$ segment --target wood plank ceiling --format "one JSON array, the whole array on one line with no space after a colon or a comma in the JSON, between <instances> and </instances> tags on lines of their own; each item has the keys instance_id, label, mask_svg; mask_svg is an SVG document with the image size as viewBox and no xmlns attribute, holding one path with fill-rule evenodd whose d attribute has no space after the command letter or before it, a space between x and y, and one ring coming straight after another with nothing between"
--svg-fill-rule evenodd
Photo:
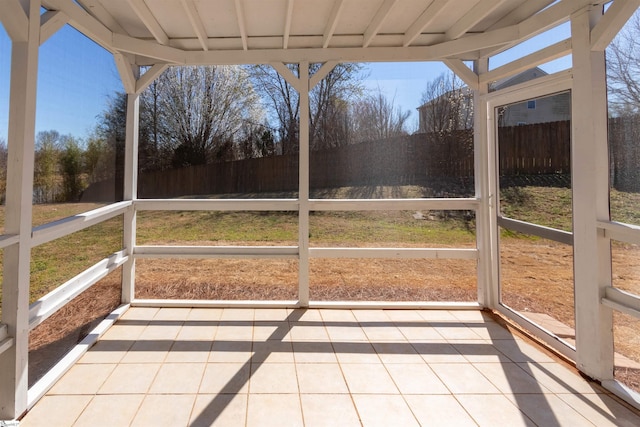
<instances>
[{"instance_id":1,"label":"wood plank ceiling","mask_svg":"<svg viewBox=\"0 0 640 427\"><path fill-rule=\"evenodd\" d=\"M43 5L47 10L63 12L69 23L109 50L132 56L136 64L145 65L161 62L172 64L227 63L261 63L273 61L366 61L458 59L471 60L491 55L567 20L571 14L588 4L603 4L604 0L289 0L43 0Z\"/></svg>"}]
</instances>

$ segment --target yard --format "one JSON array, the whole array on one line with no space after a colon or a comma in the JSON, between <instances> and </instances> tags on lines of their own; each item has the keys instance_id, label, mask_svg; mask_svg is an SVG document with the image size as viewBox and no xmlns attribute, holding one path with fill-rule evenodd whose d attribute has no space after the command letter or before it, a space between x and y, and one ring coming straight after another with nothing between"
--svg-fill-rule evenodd
<instances>
[{"instance_id":1,"label":"yard","mask_svg":"<svg viewBox=\"0 0 640 427\"><path fill-rule=\"evenodd\" d=\"M473 301L477 300L476 264L471 260L333 259L312 259L310 269L310 292L312 300L383 301ZM136 262L136 298L164 299L295 300L297 293L297 260L172 259L143 260ZM475 218L468 212L428 211L422 212L387 211L383 212L316 212L311 214L310 243L312 247L340 246L367 247L475 247ZM570 246L501 230L501 298L504 303L523 314L543 313L570 327L574 328L572 270L573 256ZM297 216L295 212L217 212L139 212L137 241L138 245L297 245ZM32 261L31 301L35 300L122 246L121 218L115 218L104 223L35 248ZM120 273L116 271L86 292L31 333L32 363L44 369L52 353L52 341L66 341L70 347L80 334L89 332L90 320L111 311L118 304ZM545 187L518 187L502 194L503 213L511 217L567 230L571 230L570 193L568 189ZM615 286L640 295L640 252L636 246L613 242L613 278ZM640 322L630 317L616 315L615 326L616 351L635 361L640 362ZM611 195L612 217L616 220L639 224L640 195L613 191ZM97 207L89 204L35 205L33 223L38 225ZM638 371L617 372L629 384L640 390ZM36 367L31 374L38 376Z\"/></svg>"}]
</instances>

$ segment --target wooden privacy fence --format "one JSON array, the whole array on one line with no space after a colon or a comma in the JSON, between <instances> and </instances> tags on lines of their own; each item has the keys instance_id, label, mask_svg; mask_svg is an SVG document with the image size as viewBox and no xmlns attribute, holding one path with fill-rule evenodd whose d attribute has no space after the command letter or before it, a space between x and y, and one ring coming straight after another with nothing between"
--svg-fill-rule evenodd
<instances>
[{"instance_id":1,"label":"wooden privacy fence","mask_svg":"<svg viewBox=\"0 0 640 427\"><path fill-rule=\"evenodd\" d=\"M463 130L444 135L432 134L419 134L310 152L310 186L315 189L368 185L424 185L439 179L468 179L474 176L473 130ZM138 195L142 198L168 198L181 196L238 193L287 192L296 191L298 187L298 155L276 156L194 166L171 170L140 173ZM499 128L499 162L501 176L556 174L570 174L570 121ZM100 183L95 183L84 192L83 200L97 200Z\"/></svg>"},{"instance_id":2,"label":"wooden privacy fence","mask_svg":"<svg viewBox=\"0 0 640 427\"><path fill-rule=\"evenodd\" d=\"M571 170L571 153L570 149L571 141L570 121L557 121L559 122L544 123L511 127L500 127L498 131L499 169L499 176L552 174L569 174Z\"/></svg>"},{"instance_id":3,"label":"wooden privacy fence","mask_svg":"<svg viewBox=\"0 0 640 427\"><path fill-rule=\"evenodd\" d=\"M628 117L623 117L613 118L609 120L609 143L610 177L611 185L619 191L640 192L640 116L632 116Z\"/></svg>"}]
</instances>

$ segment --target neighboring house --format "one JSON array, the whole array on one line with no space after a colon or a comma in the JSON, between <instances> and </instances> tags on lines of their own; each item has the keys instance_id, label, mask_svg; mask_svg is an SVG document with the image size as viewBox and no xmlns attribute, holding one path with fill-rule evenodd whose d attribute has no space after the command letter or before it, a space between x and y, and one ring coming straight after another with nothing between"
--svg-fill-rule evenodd
<instances>
[{"instance_id":1,"label":"neighboring house","mask_svg":"<svg viewBox=\"0 0 640 427\"><path fill-rule=\"evenodd\" d=\"M530 100L500 108L498 121L500 126L512 126L559 121L570 120L571 116L571 96L569 92L564 92L558 94ZM459 103L455 120L448 121L457 123L456 129L462 129L471 127L473 123L473 98L472 91L466 86L456 91L451 91L418 107L419 117L419 132L431 132L439 129L434 129L434 124L443 119L434 120L434 116L443 115L441 104L446 100L445 104ZM491 92L525 82L548 74L541 69L536 67L520 73L512 77L494 82L491 86Z\"/></svg>"}]
</instances>

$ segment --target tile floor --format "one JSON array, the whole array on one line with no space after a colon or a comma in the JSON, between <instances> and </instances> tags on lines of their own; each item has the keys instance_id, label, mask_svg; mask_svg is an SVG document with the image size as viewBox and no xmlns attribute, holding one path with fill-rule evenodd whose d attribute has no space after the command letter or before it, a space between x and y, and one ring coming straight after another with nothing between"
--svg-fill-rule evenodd
<instances>
[{"instance_id":1,"label":"tile floor","mask_svg":"<svg viewBox=\"0 0 640 427\"><path fill-rule=\"evenodd\" d=\"M351 426L640 426L640 416L548 356L543 351L512 335L480 311L227 309L132 308L112 327L21 421L20 427L119 426Z\"/></svg>"}]
</instances>

